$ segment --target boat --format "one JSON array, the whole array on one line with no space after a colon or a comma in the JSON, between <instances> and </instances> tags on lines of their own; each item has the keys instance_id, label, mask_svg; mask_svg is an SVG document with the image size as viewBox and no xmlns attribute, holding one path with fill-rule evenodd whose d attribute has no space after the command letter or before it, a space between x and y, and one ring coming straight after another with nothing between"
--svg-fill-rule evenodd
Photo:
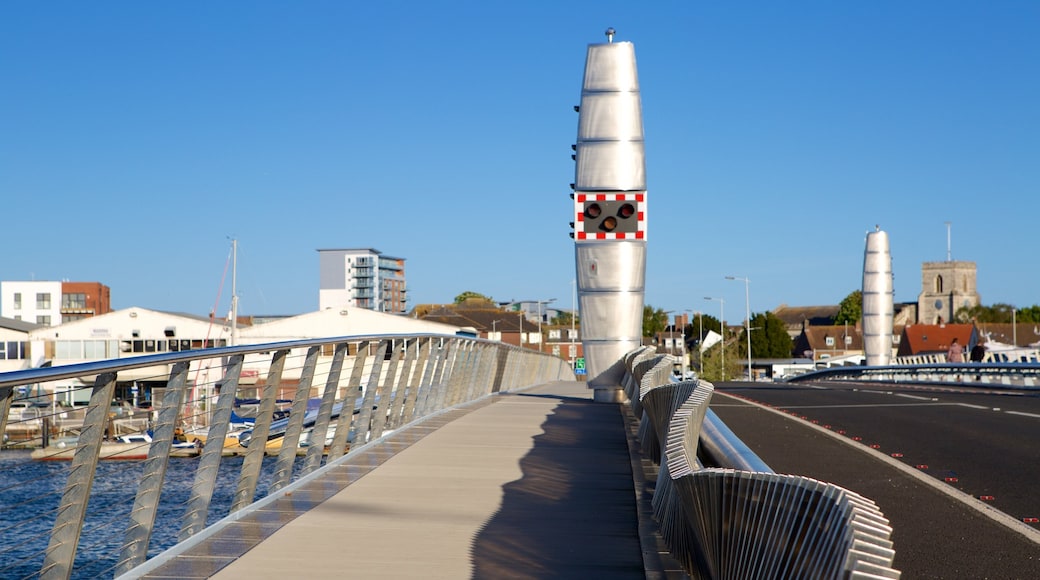
<instances>
[{"instance_id":1,"label":"boat","mask_svg":"<svg viewBox=\"0 0 1040 580\"><path fill-rule=\"evenodd\" d=\"M137 433L118 437L113 441L102 442L99 460L140 460L147 459L152 440L151 436L146 433ZM69 441L60 441L53 445L34 450L30 454L31 459L46 461L61 461L72 460L77 448L76 439ZM174 441L170 455L172 457L196 457L200 455L202 450L201 441Z\"/></svg>"}]
</instances>

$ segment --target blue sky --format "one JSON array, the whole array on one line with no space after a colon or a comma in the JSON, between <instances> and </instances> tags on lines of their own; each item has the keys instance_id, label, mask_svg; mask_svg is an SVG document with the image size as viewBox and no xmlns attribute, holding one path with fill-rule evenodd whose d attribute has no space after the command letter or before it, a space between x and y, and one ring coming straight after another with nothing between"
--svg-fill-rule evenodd
<instances>
[{"instance_id":1,"label":"blue sky","mask_svg":"<svg viewBox=\"0 0 1040 580\"><path fill-rule=\"evenodd\" d=\"M548 300L570 308L574 273L570 189L581 77L587 43L603 42L607 26L636 47L643 101L649 208L646 302L661 309L719 311L703 296L724 297L729 321L743 319L744 285L723 276L750 277L751 310L836 303L860 286L865 233L878 224L891 236L897 301L914 301L921 289L920 263L945 260L950 221L953 259L976 261L982 302L1027 306L1040 302L1040 270L1033 266L1040 184L1040 4L1035 1L815 1L794 2L263 2L0 2L0 190L3 212L1 279L99 281L111 287L113 304L201 314L229 308L230 277L220 289L232 237L239 240L238 289L242 314L295 314L318 308L318 248L371 247L405 259L411 304L448 302L465 289L508 299Z\"/></svg>"}]
</instances>

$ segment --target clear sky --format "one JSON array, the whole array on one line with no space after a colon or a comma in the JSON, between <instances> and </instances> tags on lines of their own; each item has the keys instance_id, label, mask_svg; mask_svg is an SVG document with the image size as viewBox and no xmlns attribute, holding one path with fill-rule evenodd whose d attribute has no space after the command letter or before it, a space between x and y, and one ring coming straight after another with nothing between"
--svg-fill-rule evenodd
<instances>
[{"instance_id":1,"label":"clear sky","mask_svg":"<svg viewBox=\"0 0 1040 580\"><path fill-rule=\"evenodd\" d=\"M318 308L318 249L368 247L405 259L411 304L442 303L469 289L500 299L549 300L570 308L574 273L570 189L580 87L587 44L603 42L607 26L635 45L642 91L649 195L647 303L666 310L719 312L704 296L724 297L729 322L743 320L744 285L723 276L749 277L751 311L836 303L861 285L865 233L878 224L891 236L897 302L914 301L921 290L921 262L945 260L950 221L952 258L977 262L981 301L1025 306L1040 303L1040 270L1035 264L1040 186L1040 2L929 0L759 2L475 1L444 2L236 1L208 2L31 2L0 2L0 241L0 279L98 281L112 287L112 305L204 314L228 311L231 281L225 273L232 237L239 241L237 284L241 314L297 314Z\"/></svg>"}]
</instances>

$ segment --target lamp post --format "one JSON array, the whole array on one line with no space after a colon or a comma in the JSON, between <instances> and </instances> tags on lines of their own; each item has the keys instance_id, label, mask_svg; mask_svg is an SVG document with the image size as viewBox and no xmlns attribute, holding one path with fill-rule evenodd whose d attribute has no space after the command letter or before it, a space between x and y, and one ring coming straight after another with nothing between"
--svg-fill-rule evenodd
<instances>
[{"instance_id":1,"label":"lamp post","mask_svg":"<svg viewBox=\"0 0 1040 580\"><path fill-rule=\"evenodd\" d=\"M721 381L725 380L724 352L725 350L725 332L724 309L724 299L722 298L704 297L705 300L712 301L720 301L720 329L722 337L720 357L721 373Z\"/></svg>"},{"instance_id":2,"label":"lamp post","mask_svg":"<svg viewBox=\"0 0 1040 580\"><path fill-rule=\"evenodd\" d=\"M556 297L551 299L538 301L538 325L539 345L538 347L540 352L544 352L542 340L542 327L543 313L542 306L556 301Z\"/></svg>"},{"instance_id":3,"label":"lamp post","mask_svg":"<svg viewBox=\"0 0 1040 580\"><path fill-rule=\"evenodd\" d=\"M747 358L748 380L753 382L751 359L752 355L751 350L751 335L750 318L749 295L749 278L745 277L725 276L725 279L730 280L742 281L745 283L746 301L746 326L745 324L747 339Z\"/></svg>"},{"instance_id":4,"label":"lamp post","mask_svg":"<svg viewBox=\"0 0 1040 580\"><path fill-rule=\"evenodd\" d=\"M497 336L497 324L499 322L505 322L502 320L493 320L492 322L493 328L492 333L496 335L496 339L494 340L498 340L501 341L501 337Z\"/></svg>"},{"instance_id":5,"label":"lamp post","mask_svg":"<svg viewBox=\"0 0 1040 580\"><path fill-rule=\"evenodd\" d=\"M699 338L698 342L699 350L699 367L700 375L703 376L703 317L703 313L699 311L697 312L699 323Z\"/></svg>"}]
</instances>

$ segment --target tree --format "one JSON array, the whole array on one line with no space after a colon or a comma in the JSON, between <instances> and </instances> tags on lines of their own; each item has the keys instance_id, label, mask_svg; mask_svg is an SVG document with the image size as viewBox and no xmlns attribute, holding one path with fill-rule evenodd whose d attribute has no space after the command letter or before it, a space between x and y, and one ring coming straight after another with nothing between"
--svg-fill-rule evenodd
<instances>
[{"instance_id":1,"label":"tree","mask_svg":"<svg viewBox=\"0 0 1040 580\"><path fill-rule=\"evenodd\" d=\"M552 325L567 326L572 324L572 318L574 322L578 322L580 319L569 311L559 311L557 316L553 317L550 322Z\"/></svg>"},{"instance_id":2,"label":"tree","mask_svg":"<svg viewBox=\"0 0 1040 580\"><path fill-rule=\"evenodd\" d=\"M742 362L739 358L734 356L731 348L727 348L724 355L723 354L722 344L718 343L703 352L702 358L699 362L703 369L700 378L709 381L721 381L723 378L722 370L723 356L726 370L725 375L725 380L731 380L741 374L742 370ZM728 346L732 347L732 342Z\"/></svg>"},{"instance_id":3,"label":"tree","mask_svg":"<svg viewBox=\"0 0 1040 580\"><path fill-rule=\"evenodd\" d=\"M963 307L956 311L955 318L958 322L967 323L974 321L980 323L1011 323L1013 318L1016 322L1027 323L1035 323L1040 322L1040 306L1035 305L1017 310L1012 304L998 303L990 306L978 305L969 308Z\"/></svg>"},{"instance_id":4,"label":"tree","mask_svg":"<svg viewBox=\"0 0 1040 580\"><path fill-rule=\"evenodd\" d=\"M653 337L664 330L668 325L667 313L661 309L656 309L648 304L643 307L642 337Z\"/></svg>"},{"instance_id":5,"label":"tree","mask_svg":"<svg viewBox=\"0 0 1040 580\"><path fill-rule=\"evenodd\" d=\"M834 325L840 325L846 323L854 324L862 318L862 290L855 290L843 299L839 306L839 311L834 320Z\"/></svg>"},{"instance_id":6,"label":"tree","mask_svg":"<svg viewBox=\"0 0 1040 580\"><path fill-rule=\"evenodd\" d=\"M787 331L785 323L772 312L753 314L751 324L752 329L751 340L752 358L786 358L791 356L793 345L793 341ZM739 351L746 358L747 341L746 330L740 334Z\"/></svg>"},{"instance_id":7,"label":"tree","mask_svg":"<svg viewBox=\"0 0 1040 580\"><path fill-rule=\"evenodd\" d=\"M465 291L454 297L454 304L458 305L470 299L480 300L488 302L494 302L492 298L482 294L472 291Z\"/></svg>"}]
</instances>

